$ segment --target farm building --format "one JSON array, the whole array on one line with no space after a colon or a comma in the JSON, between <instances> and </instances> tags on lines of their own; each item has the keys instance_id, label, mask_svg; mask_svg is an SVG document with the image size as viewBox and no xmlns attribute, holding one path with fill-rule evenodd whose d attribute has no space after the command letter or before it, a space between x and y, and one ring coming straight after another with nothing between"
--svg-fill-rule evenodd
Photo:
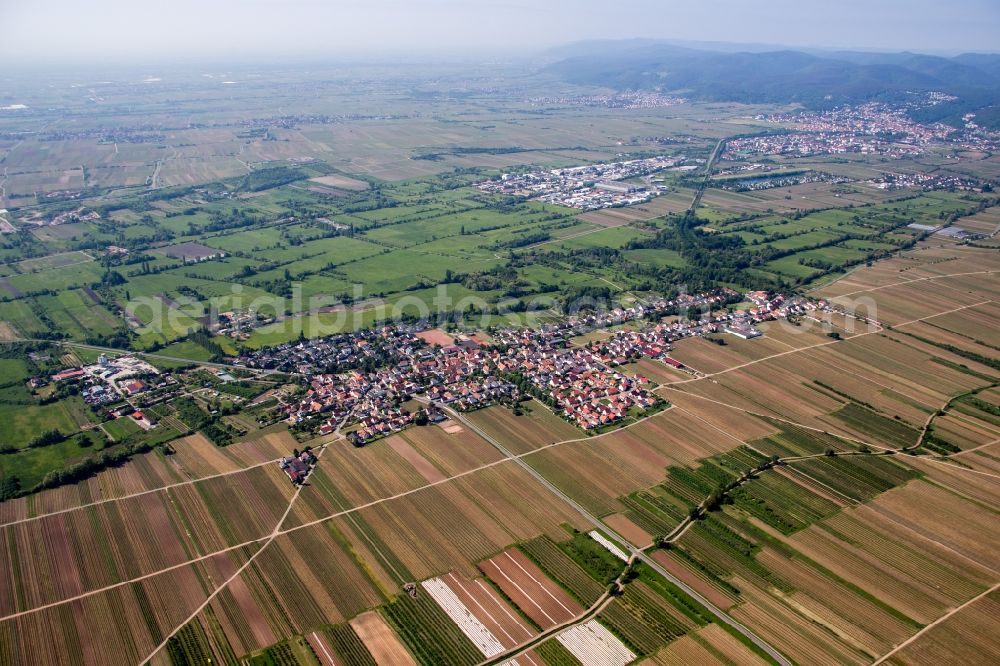
<instances>
[{"instance_id":1,"label":"farm building","mask_svg":"<svg viewBox=\"0 0 1000 666\"><path fill-rule=\"evenodd\" d=\"M86 373L81 369L67 369L51 376L52 381L57 382L81 377Z\"/></svg>"},{"instance_id":2,"label":"farm building","mask_svg":"<svg viewBox=\"0 0 1000 666\"><path fill-rule=\"evenodd\" d=\"M309 448L300 454L296 451L296 455L285 457L279 461L279 467L284 470L293 484L299 485L303 483L311 470L317 459Z\"/></svg>"},{"instance_id":3,"label":"farm building","mask_svg":"<svg viewBox=\"0 0 1000 666\"><path fill-rule=\"evenodd\" d=\"M122 383L121 387L129 396L133 396L146 390L148 385L142 380L134 379Z\"/></svg>"},{"instance_id":4,"label":"farm building","mask_svg":"<svg viewBox=\"0 0 1000 666\"><path fill-rule=\"evenodd\" d=\"M746 340L758 337L762 335L761 331L748 325L732 324L724 328L725 332L726 332Z\"/></svg>"}]
</instances>

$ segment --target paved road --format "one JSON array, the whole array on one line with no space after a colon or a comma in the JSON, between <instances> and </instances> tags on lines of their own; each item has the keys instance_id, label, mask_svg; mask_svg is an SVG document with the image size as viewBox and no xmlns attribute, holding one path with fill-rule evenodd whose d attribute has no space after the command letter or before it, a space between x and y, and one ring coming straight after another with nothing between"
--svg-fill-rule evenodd
<instances>
[{"instance_id":1,"label":"paved road","mask_svg":"<svg viewBox=\"0 0 1000 666\"><path fill-rule=\"evenodd\" d=\"M505 456L515 462L550 491L571 506L595 527L603 531L619 542L626 545L634 556L668 580L683 590L702 605L720 621L736 630L766 653L776 662L782 666L791 666L790 662L773 647L755 634L749 629L715 606L697 592L675 577L658 563L606 525L573 499L568 496L541 474L522 459L510 451L494 438L466 419L459 413L449 408L445 408L452 417L487 441Z\"/></svg>"}]
</instances>

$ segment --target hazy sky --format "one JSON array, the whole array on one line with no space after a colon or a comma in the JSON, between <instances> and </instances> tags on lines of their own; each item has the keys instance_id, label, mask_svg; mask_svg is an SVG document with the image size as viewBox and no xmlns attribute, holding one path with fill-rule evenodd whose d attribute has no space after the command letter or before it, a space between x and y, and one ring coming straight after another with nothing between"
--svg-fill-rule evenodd
<instances>
[{"instance_id":1,"label":"hazy sky","mask_svg":"<svg viewBox=\"0 0 1000 666\"><path fill-rule=\"evenodd\" d=\"M465 50L522 52L582 39L639 37L859 48L904 49L931 51L1000 51L1000 0L361 0L0 0L0 57L7 62L131 56L147 62L172 55L186 57L242 57L248 55L366 54L445 50L455 53Z\"/></svg>"}]
</instances>

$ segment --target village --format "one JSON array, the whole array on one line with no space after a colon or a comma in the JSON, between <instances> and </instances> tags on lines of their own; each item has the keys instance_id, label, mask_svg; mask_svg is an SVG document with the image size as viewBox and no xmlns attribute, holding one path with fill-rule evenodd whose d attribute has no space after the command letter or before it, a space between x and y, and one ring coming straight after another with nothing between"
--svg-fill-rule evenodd
<instances>
[{"instance_id":1,"label":"village","mask_svg":"<svg viewBox=\"0 0 1000 666\"><path fill-rule=\"evenodd\" d=\"M358 447L415 423L444 420L443 409L469 411L499 403L514 404L531 395L571 423L589 433L639 417L662 406L662 401L650 391L646 377L627 374L618 368L646 356L683 370L685 366L668 355L674 341L686 337L724 332L747 340L761 335L756 323L807 313L828 307L825 303L758 292L742 295L727 289L583 315L539 328L504 328L485 334L449 336L438 330L424 331L420 325L394 325L260 350L238 358L238 365L299 373L303 378L305 393L283 407L293 426L326 436L349 426L348 439ZM575 345L570 341L592 330L619 327L608 338ZM702 311L700 318L665 317L694 310ZM730 311L725 306L744 300L749 307Z\"/></svg>"},{"instance_id":2,"label":"village","mask_svg":"<svg viewBox=\"0 0 1000 666\"><path fill-rule=\"evenodd\" d=\"M982 183L976 179L950 175L915 173L902 173L884 172L879 176L864 182L881 190L893 191L907 189L939 190L944 189L967 190L978 190L982 189Z\"/></svg>"},{"instance_id":3,"label":"village","mask_svg":"<svg viewBox=\"0 0 1000 666\"><path fill-rule=\"evenodd\" d=\"M64 369L50 376L33 377L29 383L34 391L64 384L80 394L85 403L108 419L131 419L145 432L157 427L162 403L175 404L175 398L200 394L203 401L219 395L216 383L237 382L236 377L258 372L287 378L285 389L270 391L269 423L284 419L302 439L340 434L359 447L413 425L444 422L450 412L466 412L501 403L519 411L518 403L533 397L571 424L590 434L641 418L667 406L652 390L652 382L630 365L646 357L696 376L695 372L669 355L673 342L686 337L724 333L748 340L762 335L757 323L831 309L825 302L760 292L741 294L728 288L707 292L598 311L589 311L537 328L502 328L472 333L448 333L422 322L394 324L250 351L232 360L232 370L199 368L174 376L133 355L99 356L96 363ZM309 462L288 461L286 470L297 484L308 474ZM243 399L227 393L226 399L238 405Z\"/></svg>"},{"instance_id":4,"label":"village","mask_svg":"<svg viewBox=\"0 0 1000 666\"><path fill-rule=\"evenodd\" d=\"M538 97L529 99L528 103L534 106L550 106L554 105L569 106L600 107L622 109L646 109L665 108L687 103L687 98L655 92L645 91L628 91L616 94L550 97Z\"/></svg>"},{"instance_id":5,"label":"village","mask_svg":"<svg viewBox=\"0 0 1000 666\"><path fill-rule=\"evenodd\" d=\"M908 111L954 100L951 96L941 93L931 92L907 104L893 105L873 102L852 106L844 106L825 111L800 111L758 115L755 119L795 126L800 131L784 134L742 138L729 142L727 150L749 154L789 154L810 155L854 153L903 157L924 154L926 146L934 142L947 142L973 150L995 150L1000 142L1000 134L985 129L968 119L962 131L943 123L919 123L908 117Z\"/></svg>"},{"instance_id":6,"label":"village","mask_svg":"<svg viewBox=\"0 0 1000 666\"><path fill-rule=\"evenodd\" d=\"M748 173L746 178L732 178L723 180L718 183L719 188L725 190L739 192L757 191L781 187L787 187L809 183L826 182L834 184L841 184L851 182L850 178L828 174L816 171L807 170L794 172L772 172Z\"/></svg>"},{"instance_id":7,"label":"village","mask_svg":"<svg viewBox=\"0 0 1000 666\"><path fill-rule=\"evenodd\" d=\"M727 154L739 156L760 155L780 155L809 156L852 153L900 158L919 155L924 152L919 146L910 143L892 142L876 136L850 131L826 131L800 132L776 135L767 135L734 139L727 142L726 150Z\"/></svg>"}]
</instances>

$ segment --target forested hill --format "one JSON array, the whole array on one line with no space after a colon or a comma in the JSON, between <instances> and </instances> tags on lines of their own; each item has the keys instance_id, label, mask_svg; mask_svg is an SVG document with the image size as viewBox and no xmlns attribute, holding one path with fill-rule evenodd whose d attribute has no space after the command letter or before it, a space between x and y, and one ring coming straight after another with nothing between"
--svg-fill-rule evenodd
<instances>
[{"instance_id":1,"label":"forested hill","mask_svg":"<svg viewBox=\"0 0 1000 666\"><path fill-rule=\"evenodd\" d=\"M549 54L560 59L547 67L546 71L572 83L603 86L621 90L657 89L666 92L681 91L694 99L756 103L800 103L814 108L873 100L902 101L921 91L938 91L960 96L960 102L938 111L942 118L927 118L955 121L955 113L974 111L1000 104L1000 55L967 54L951 58L910 53L827 52L815 53L787 50L728 52L680 47L670 43L647 41L591 42L562 48Z\"/></svg>"}]
</instances>

